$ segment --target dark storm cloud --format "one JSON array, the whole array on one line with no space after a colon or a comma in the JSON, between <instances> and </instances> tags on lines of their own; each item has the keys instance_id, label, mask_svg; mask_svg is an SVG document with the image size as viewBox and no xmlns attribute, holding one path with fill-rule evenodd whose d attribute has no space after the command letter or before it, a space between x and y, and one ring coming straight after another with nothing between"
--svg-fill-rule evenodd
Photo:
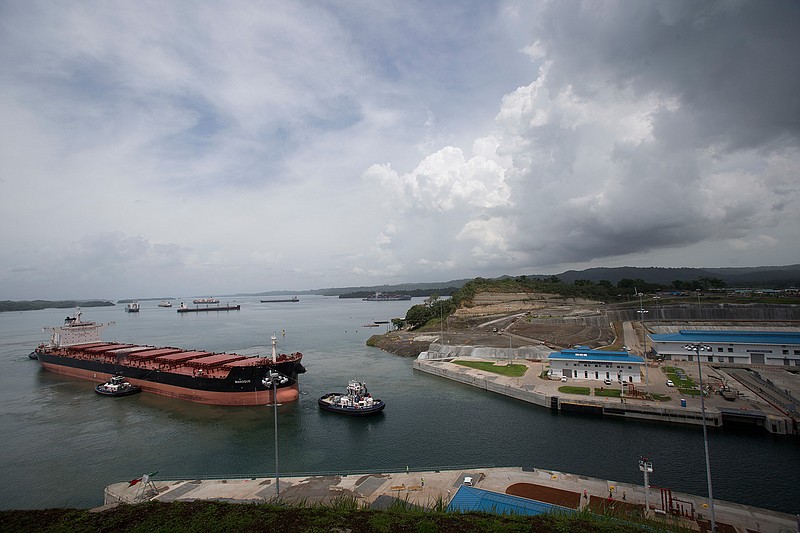
<instances>
[{"instance_id":1,"label":"dark storm cloud","mask_svg":"<svg viewBox=\"0 0 800 533\"><path fill-rule=\"evenodd\" d=\"M571 84L578 94L590 96L598 86L607 84L623 88L631 88L640 95L656 92L679 97L684 113L692 117L694 140L703 139L709 142L726 142L731 149L757 147L786 135L796 138L800 132L800 71L797 67L797 52L800 48L800 3L783 1L721 2L699 2L688 0L664 2L553 2L543 16L540 38L554 61L550 82L555 87ZM681 129L671 129L672 124L656 122L655 135L668 142L688 142Z\"/></svg>"},{"instance_id":2,"label":"dark storm cloud","mask_svg":"<svg viewBox=\"0 0 800 533\"><path fill-rule=\"evenodd\" d=\"M534 35L541 72L532 92L507 98L506 106L523 110L515 134L524 140L525 150L518 141L508 150L515 162L509 176L517 199L522 198L525 208L512 210L518 231L511 248L526 253L531 265L574 263L674 249L708 241L748 247L748 241L779 242L761 235L796 218L781 197L797 200L800 193L791 169L798 161L800 74L793 51L800 48L800 3L790 2L552 2L542 12Z\"/></svg>"}]
</instances>

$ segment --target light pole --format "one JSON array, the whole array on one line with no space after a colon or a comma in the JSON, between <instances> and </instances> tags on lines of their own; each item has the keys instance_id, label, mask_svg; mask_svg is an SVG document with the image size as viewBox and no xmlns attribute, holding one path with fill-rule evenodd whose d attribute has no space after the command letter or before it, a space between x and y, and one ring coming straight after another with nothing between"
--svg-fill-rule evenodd
<instances>
[{"instance_id":1,"label":"light pole","mask_svg":"<svg viewBox=\"0 0 800 533\"><path fill-rule=\"evenodd\" d=\"M696 289L696 291L698 302L698 318L701 319L702 319L702 310L700 300L700 289Z\"/></svg>"},{"instance_id":2,"label":"light pole","mask_svg":"<svg viewBox=\"0 0 800 533\"><path fill-rule=\"evenodd\" d=\"M645 389L647 392L649 385L649 378L647 356L647 331L644 326L644 315L650 311L643 309L642 296L640 292L640 308L637 312L640 317L640 324L643 332L644 344L644 351L645 373L645 378L646 384Z\"/></svg>"},{"instance_id":3,"label":"light pole","mask_svg":"<svg viewBox=\"0 0 800 533\"><path fill-rule=\"evenodd\" d=\"M510 329L513 321L507 326L506 331L509 338L509 367L512 363L513 359L512 338ZM510 314L511 305L507 304L506 306L507 312Z\"/></svg>"},{"instance_id":4,"label":"light pole","mask_svg":"<svg viewBox=\"0 0 800 533\"><path fill-rule=\"evenodd\" d=\"M274 444L275 456L276 497L280 491L279 482L278 455L278 427L277 408L278 404L277 397L277 386L287 384L290 378L276 371L269 370L266 376L262 379L262 383L273 391L272 401L274 417L274 436L275 440ZM275 333L271 336L272 348L272 362L277 363L277 338Z\"/></svg>"},{"instance_id":5,"label":"light pole","mask_svg":"<svg viewBox=\"0 0 800 533\"><path fill-rule=\"evenodd\" d=\"M289 381L288 377L278 372L270 370L269 372L261 382L266 386L272 388L273 392L272 402L274 415L274 427L275 443L274 442L275 457L276 497L280 491L279 480L278 457L278 427L277 408L278 404L277 399L277 386L285 384Z\"/></svg>"},{"instance_id":6,"label":"light pole","mask_svg":"<svg viewBox=\"0 0 800 533\"><path fill-rule=\"evenodd\" d=\"M652 464L647 457L640 457L639 464L639 468L643 473L644 478L645 498L645 516L649 515L649 473L653 472Z\"/></svg>"},{"instance_id":7,"label":"light pole","mask_svg":"<svg viewBox=\"0 0 800 533\"><path fill-rule=\"evenodd\" d=\"M709 455L709 450L706 425L706 416L704 402L704 394L702 378L702 373L700 361L700 351L711 351L711 347L700 343L687 344L684 348L688 351L692 351L696 352L700 390L703 434L705 453L706 473L707 479L709 503L711 518L712 533L716 533L717 529L716 526L711 473Z\"/></svg>"}]
</instances>

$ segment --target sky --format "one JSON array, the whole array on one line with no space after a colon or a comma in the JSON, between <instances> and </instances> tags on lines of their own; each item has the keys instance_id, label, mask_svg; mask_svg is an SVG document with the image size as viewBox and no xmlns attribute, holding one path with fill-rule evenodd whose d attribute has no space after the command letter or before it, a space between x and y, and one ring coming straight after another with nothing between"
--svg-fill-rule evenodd
<instances>
[{"instance_id":1,"label":"sky","mask_svg":"<svg viewBox=\"0 0 800 533\"><path fill-rule=\"evenodd\" d=\"M92 1L0 1L0 300L186 296L441 281L482 276L549 274L600 266L732 267L800 264L800 67L800 3L786 0L452 1Z\"/></svg>"}]
</instances>

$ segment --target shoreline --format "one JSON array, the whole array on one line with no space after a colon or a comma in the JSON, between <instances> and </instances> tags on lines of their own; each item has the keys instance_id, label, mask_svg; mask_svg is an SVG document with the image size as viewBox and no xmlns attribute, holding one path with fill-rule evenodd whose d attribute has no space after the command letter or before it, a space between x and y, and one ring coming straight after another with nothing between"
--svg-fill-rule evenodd
<instances>
[{"instance_id":1,"label":"shoreline","mask_svg":"<svg viewBox=\"0 0 800 533\"><path fill-rule=\"evenodd\" d=\"M630 397L601 397L562 393L558 389L563 382L538 378L547 364L542 361L533 361L525 359L513 359L514 364L524 364L529 367L524 376L513 378L473 369L452 363L454 359L484 360L504 364L512 359L502 360L461 355L442 359L429 359L429 353L423 352L413 363L413 369L533 404L553 411L578 413L699 426L703 420L698 398L674 398L669 401L656 401ZM765 434L797 436L798 430L792 419L766 404L753 391L747 391L739 401L730 402L712 397L706 397L706 425L718 428L727 423L744 423L763 428ZM678 392L650 379L647 388L667 394ZM570 384L580 383L587 387L594 387L595 381L571 380ZM670 364L691 369L691 365L683 365L674 361ZM659 366L653 366L653 373L662 374Z\"/></svg>"}]
</instances>

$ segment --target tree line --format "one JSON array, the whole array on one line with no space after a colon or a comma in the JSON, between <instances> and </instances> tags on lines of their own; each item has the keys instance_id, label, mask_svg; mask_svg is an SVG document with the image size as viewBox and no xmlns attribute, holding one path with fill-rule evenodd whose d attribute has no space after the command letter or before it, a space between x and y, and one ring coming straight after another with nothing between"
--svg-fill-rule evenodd
<instances>
[{"instance_id":1,"label":"tree line","mask_svg":"<svg viewBox=\"0 0 800 533\"><path fill-rule=\"evenodd\" d=\"M52 301L46 300L16 301L5 300L0 302L0 312L38 310L52 308L70 309L78 307L91 307L114 306L113 302L105 300L78 301L72 300Z\"/></svg>"}]
</instances>

